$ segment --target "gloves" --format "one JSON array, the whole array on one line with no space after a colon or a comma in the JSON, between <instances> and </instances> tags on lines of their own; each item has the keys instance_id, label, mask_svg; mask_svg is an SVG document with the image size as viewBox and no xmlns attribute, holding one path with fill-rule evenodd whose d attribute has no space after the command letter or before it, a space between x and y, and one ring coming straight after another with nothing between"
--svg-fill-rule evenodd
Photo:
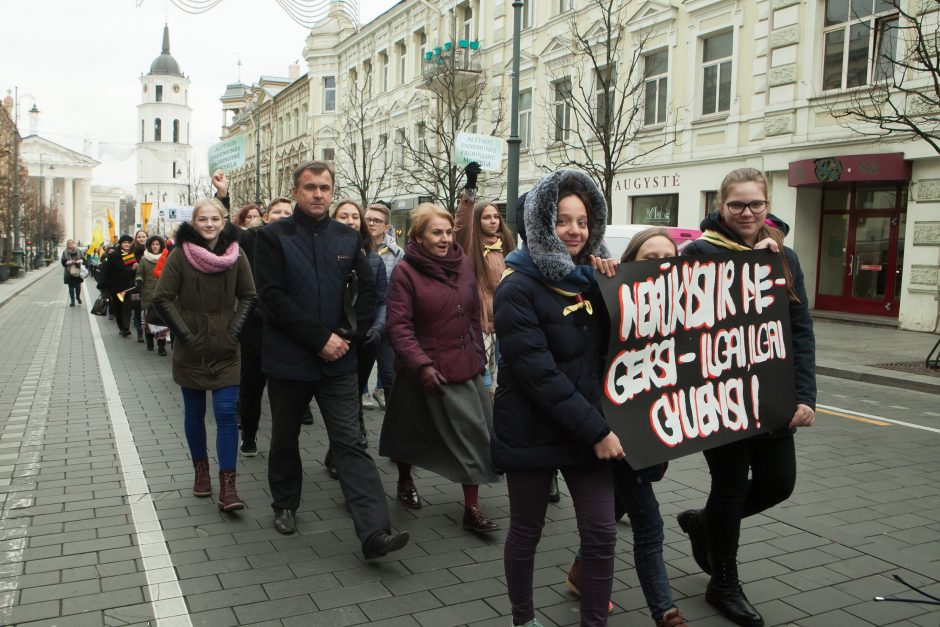
<instances>
[{"instance_id":1,"label":"gloves","mask_svg":"<svg viewBox=\"0 0 940 627\"><path fill-rule=\"evenodd\" d=\"M471 162L465 167L466 182L464 188L469 190L472 189L476 189L478 176L481 171L481 166L476 162Z\"/></svg>"},{"instance_id":2,"label":"gloves","mask_svg":"<svg viewBox=\"0 0 940 627\"><path fill-rule=\"evenodd\" d=\"M365 338L363 342L363 347L371 347L375 346L380 342L381 338L381 333L377 329L371 328L366 332Z\"/></svg>"},{"instance_id":3,"label":"gloves","mask_svg":"<svg viewBox=\"0 0 940 627\"><path fill-rule=\"evenodd\" d=\"M442 398L444 394L443 385L447 383L446 379L435 369L431 366L424 366L418 373L419 382L424 390L427 394L436 398Z\"/></svg>"}]
</instances>

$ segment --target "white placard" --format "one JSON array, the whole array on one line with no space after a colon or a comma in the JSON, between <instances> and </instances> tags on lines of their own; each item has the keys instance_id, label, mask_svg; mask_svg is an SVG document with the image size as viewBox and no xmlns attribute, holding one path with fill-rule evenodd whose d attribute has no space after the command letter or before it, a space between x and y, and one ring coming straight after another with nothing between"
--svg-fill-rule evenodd
<instances>
[{"instance_id":1,"label":"white placard","mask_svg":"<svg viewBox=\"0 0 940 627\"><path fill-rule=\"evenodd\" d=\"M459 133L456 138L455 147L455 160L456 164L464 166L474 161L480 164L481 168L486 171L497 172L502 169L502 162L504 141L498 137L478 134L464 133Z\"/></svg>"}]
</instances>

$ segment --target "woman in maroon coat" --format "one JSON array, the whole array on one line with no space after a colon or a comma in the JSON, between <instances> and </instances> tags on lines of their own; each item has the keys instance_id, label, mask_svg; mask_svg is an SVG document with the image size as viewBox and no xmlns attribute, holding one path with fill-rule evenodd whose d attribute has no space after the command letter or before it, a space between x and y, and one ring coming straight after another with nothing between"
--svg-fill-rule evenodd
<instances>
[{"instance_id":1,"label":"woman in maroon coat","mask_svg":"<svg viewBox=\"0 0 940 627\"><path fill-rule=\"evenodd\" d=\"M484 357L476 277L471 261L453 240L454 218L443 208L426 202L413 211L405 257L396 268L389 286L387 305L387 330L396 354L397 379L386 411L380 442L380 454L396 461L399 469L398 500L407 507L418 510L422 505L410 473L414 464L463 485L465 505L462 527L479 533L496 531L499 525L487 519L478 503L478 484L498 481L490 463L489 436L492 426L492 405L482 380Z\"/></svg>"}]
</instances>

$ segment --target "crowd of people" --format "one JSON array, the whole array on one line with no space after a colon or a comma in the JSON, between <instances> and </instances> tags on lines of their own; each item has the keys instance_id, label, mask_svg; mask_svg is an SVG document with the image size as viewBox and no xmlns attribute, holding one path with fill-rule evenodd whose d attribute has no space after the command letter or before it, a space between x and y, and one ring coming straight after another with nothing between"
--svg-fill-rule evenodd
<instances>
[{"instance_id":1,"label":"crowd of people","mask_svg":"<svg viewBox=\"0 0 940 627\"><path fill-rule=\"evenodd\" d=\"M397 464L396 504L413 510L424 506L412 468L423 468L463 486L462 529L482 535L500 529L479 504L480 485L507 480L510 516L505 546L505 572L514 625L539 626L533 601L534 561L549 502L558 500L557 473L564 477L576 514L579 543L565 583L581 600L581 625L606 625L610 611L618 520L627 514L632 528L634 564L651 617L658 627L687 625L673 597L663 556L664 525L653 486L667 471L666 464L634 470L625 459L624 447L603 413L601 383L611 327L596 276L613 276L618 264L680 255L666 229L651 228L633 237L625 251L608 251L604 243L608 207L601 192L586 173L564 169L545 175L518 202L519 247L494 203L475 200L477 164L467 166L467 184L454 211L426 202L413 209L406 242L396 241L387 205L334 199L335 180L331 165L316 160L301 165L293 174L292 197L239 208L229 222L228 181L221 171L212 175L217 197L201 199L170 241L138 231L101 256L95 276L122 338L132 335L163 356L171 346L173 379L182 389L184 429L194 468L194 496L213 495L206 431L206 397L211 391L219 472L218 507L227 512L246 507L236 490L237 455L256 456L263 390L267 387L271 412L268 476L275 530L286 535L297 530L305 461L298 443L302 425L311 422L310 403L315 400L330 442L324 466L338 480L366 560L404 548L410 535L392 528L388 504L368 442L363 411L376 403L385 410L377 453ZM679 513L678 524L690 539L695 563L710 576L705 599L735 624L756 627L765 623L743 592L736 570L741 521L787 499L795 484L795 428L813 425L816 393L813 332L798 258L783 242L788 226L770 213L766 179L759 171L745 168L731 172L722 183L714 211L704 219L702 237L682 250L683 256L769 248L783 259L791 320L797 408L789 427L705 451L713 485L704 507ZM81 302L82 256L70 240L61 258L72 304ZM376 388L368 388L375 367Z\"/></svg>"}]
</instances>

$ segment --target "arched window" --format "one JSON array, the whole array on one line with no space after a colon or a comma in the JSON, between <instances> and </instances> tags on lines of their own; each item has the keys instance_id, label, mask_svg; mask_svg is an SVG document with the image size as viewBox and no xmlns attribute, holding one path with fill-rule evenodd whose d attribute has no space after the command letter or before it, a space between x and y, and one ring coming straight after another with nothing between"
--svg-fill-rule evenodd
<instances>
[{"instance_id":1,"label":"arched window","mask_svg":"<svg viewBox=\"0 0 940 627\"><path fill-rule=\"evenodd\" d=\"M157 142L161 141L162 122L160 118L156 118L154 122L154 141Z\"/></svg>"},{"instance_id":2,"label":"arched window","mask_svg":"<svg viewBox=\"0 0 940 627\"><path fill-rule=\"evenodd\" d=\"M174 119L173 122L173 143L179 143L179 120Z\"/></svg>"},{"instance_id":3,"label":"arched window","mask_svg":"<svg viewBox=\"0 0 940 627\"><path fill-rule=\"evenodd\" d=\"M143 142L145 141L145 123L143 119L141 119L141 128L140 141Z\"/></svg>"}]
</instances>

